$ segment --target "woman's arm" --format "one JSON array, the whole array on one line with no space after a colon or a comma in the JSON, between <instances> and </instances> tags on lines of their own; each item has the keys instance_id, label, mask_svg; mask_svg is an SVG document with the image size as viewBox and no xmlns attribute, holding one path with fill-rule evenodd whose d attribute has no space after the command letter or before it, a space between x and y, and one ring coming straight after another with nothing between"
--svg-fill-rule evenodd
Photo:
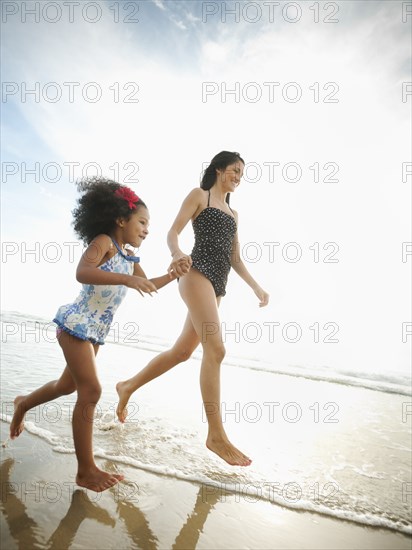
<instances>
[{"instance_id":1,"label":"woman's arm","mask_svg":"<svg viewBox=\"0 0 412 550\"><path fill-rule=\"evenodd\" d=\"M269 301L269 294L263 290L257 282L253 278L247 269L241 257L240 252L240 245L238 237L238 233L236 232L233 242L232 248L231 259L231 265L234 270L253 290L260 301L259 303L259 307L263 307L267 305ZM238 217L236 212L234 212L237 224L238 222Z\"/></svg>"},{"instance_id":2,"label":"woman's arm","mask_svg":"<svg viewBox=\"0 0 412 550\"><path fill-rule=\"evenodd\" d=\"M114 246L109 236L105 235L98 235L89 245L81 258L76 271L76 277L77 281L84 284L107 285L124 285L130 288L134 288L142 295L141 291L149 293L156 292L156 288L151 282L139 277L120 273L116 273L102 270L97 268L102 264L104 259L113 248Z\"/></svg>"},{"instance_id":3,"label":"woman's arm","mask_svg":"<svg viewBox=\"0 0 412 550\"><path fill-rule=\"evenodd\" d=\"M173 271L179 276L185 275L192 264L191 257L183 253L179 247L178 236L190 220L200 208L203 200L203 191L199 188L194 188L184 200L180 209L167 235L167 241L173 260L168 269L169 275Z\"/></svg>"}]
</instances>

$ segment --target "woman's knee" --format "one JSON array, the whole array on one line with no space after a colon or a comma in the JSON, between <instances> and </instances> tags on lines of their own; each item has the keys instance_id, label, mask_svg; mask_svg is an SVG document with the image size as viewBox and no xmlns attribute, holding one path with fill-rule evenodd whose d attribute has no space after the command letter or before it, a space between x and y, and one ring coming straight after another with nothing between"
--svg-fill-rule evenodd
<instances>
[{"instance_id":1,"label":"woman's knee","mask_svg":"<svg viewBox=\"0 0 412 550\"><path fill-rule=\"evenodd\" d=\"M220 343L205 345L203 351L204 357L216 363L220 364L223 360L226 354L226 350L224 344L220 342Z\"/></svg>"},{"instance_id":2,"label":"woman's knee","mask_svg":"<svg viewBox=\"0 0 412 550\"><path fill-rule=\"evenodd\" d=\"M190 346L178 346L174 348L173 347L172 352L173 356L176 363L181 363L187 361L191 356L195 348Z\"/></svg>"}]
</instances>

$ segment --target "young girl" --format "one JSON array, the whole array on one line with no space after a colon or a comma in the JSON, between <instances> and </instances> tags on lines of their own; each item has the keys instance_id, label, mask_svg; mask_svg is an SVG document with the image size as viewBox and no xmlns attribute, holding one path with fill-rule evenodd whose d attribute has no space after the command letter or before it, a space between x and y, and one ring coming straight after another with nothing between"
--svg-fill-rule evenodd
<instances>
[{"instance_id":1,"label":"young girl","mask_svg":"<svg viewBox=\"0 0 412 550\"><path fill-rule=\"evenodd\" d=\"M229 207L229 198L239 184L243 174L244 162L238 153L223 151L214 157L204 173L200 188L193 189L186 198L168 234L168 243L173 259L169 271L179 276L179 291L188 309L188 314L181 334L172 349L157 356L141 371L130 379L117 384L119 403L117 411L119 420L124 422L127 415L126 405L132 393L141 386L189 358L200 341L203 348L200 381L204 406L209 426L206 446L231 465L248 466L252 461L230 442L224 430L220 412L220 366L225 354L225 350L222 340L218 309L221 297L225 295L228 275L231 268L250 286L259 300L261 307L268 304L269 296L252 277L241 259L237 229L239 216ZM195 243L191 256L185 254L179 249L178 236L191 219L195 235ZM192 268L187 272L188 264Z\"/></svg>"},{"instance_id":2,"label":"young girl","mask_svg":"<svg viewBox=\"0 0 412 550\"><path fill-rule=\"evenodd\" d=\"M11 439L19 436L23 429L24 417L27 411L38 405L77 391L78 397L73 413L73 436L78 466L76 481L78 485L100 492L122 480L124 476L101 471L93 461L92 436L94 410L101 394L101 388L96 371L95 357L110 329L114 314L129 288L135 289L141 294L155 292L177 276L172 273L148 280L139 263L139 258L132 255L126 244L139 248L148 234L149 212L144 202L129 188L110 180L93 178L79 183L78 189L82 195L74 212L74 228L76 233L88 246L77 267L76 278L83 286L81 293L73 303L60 307L54 319L58 326L57 337L66 360L67 365L59 379L48 383L28 395L16 397L14 414L10 428Z\"/></svg>"}]
</instances>

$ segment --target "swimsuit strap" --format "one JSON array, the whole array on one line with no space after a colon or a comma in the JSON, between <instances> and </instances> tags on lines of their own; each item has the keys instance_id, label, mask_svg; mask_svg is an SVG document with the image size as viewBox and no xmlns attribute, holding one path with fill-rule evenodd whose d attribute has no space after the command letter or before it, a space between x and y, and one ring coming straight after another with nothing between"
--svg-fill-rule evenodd
<instances>
[{"instance_id":1,"label":"swimsuit strap","mask_svg":"<svg viewBox=\"0 0 412 550\"><path fill-rule=\"evenodd\" d=\"M210 188L208 191L208 200L207 207L209 207L210 203ZM227 203L228 206L233 215L234 215L234 213L229 204Z\"/></svg>"},{"instance_id":2,"label":"swimsuit strap","mask_svg":"<svg viewBox=\"0 0 412 550\"><path fill-rule=\"evenodd\" d=\"M122 257L128 261L135 262L133 263L138 263L140 262L140 258L136 256L126 255L121 249L116 241L112 238L112 241L117 249L119 253Z\"/></svg>"}]
</instances>

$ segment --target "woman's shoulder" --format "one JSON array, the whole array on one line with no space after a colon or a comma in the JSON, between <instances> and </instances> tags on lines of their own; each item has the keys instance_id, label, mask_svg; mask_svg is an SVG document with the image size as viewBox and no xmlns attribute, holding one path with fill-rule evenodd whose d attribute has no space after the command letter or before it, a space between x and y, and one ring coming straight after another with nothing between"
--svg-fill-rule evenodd
<instances>
[{"instance_id":1,"label":"woman's shoulder","mask_svg":"<svg viewBox=\"0 0 412 550\"><path fill-rule=\"evenodd\" d=\"M203 189L199 187L195 187L197 188L194 188L189 192L188 197L191 197L195 199L198 198L200 199L204 197L204 195L208 193L208 192Z\"/></svg>"},{"instance_id":2,"label":"woman's shoulder","mask_svg":"<svg viewBox=\"0 0 412 550\"><path fill-rule=\"evenodd\" d=\"M230 209L234 216L236 223L238 223L238 218L239 220L238 213L238 212L232 208L230 208Z\"/></svg>"},{"instance_id":3,"label":"woman's shoulder","mask_svg":"<svg viewBox=\"0 0 412 550\"><path fill-rule=\"evenodd\" d=\"M193 206L197 206L201 204L204 200L205 195L208 192L198 187L192 189L186 197L185 199L185 203L193 207Z\"/></svg>"}]
</instances>

